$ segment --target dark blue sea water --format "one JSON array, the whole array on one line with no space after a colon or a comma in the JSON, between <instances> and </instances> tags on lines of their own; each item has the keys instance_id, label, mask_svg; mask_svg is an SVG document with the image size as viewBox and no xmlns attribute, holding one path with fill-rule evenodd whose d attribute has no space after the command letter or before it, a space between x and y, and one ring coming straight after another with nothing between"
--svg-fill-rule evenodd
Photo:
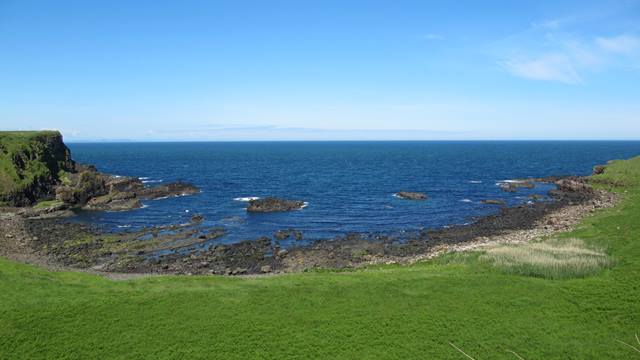
<instances>
[{"instance_id":1,"label":"dark blue sea water","mask_svg":"<svg viewBox=\"0 0 640 360\"><path fill-rule=\"evenodd\" d=\"M568 174L583 175L590 174L593 166L611 159L632 157L640 154L640 142L223 142L219 143L70 143L73 156L78 162L95 164L101 171L114 174L141 177L150 184L182 180L191 182L202 189L202 193L194 196L148 201L145 208L128 212L110 212L82 213L77 219L99 224L110 229L132 229L152 225L186 223L194 213L205 215L207 225L226 227L228 235L220 241L229 242L269 235L280 229L294 228L304 231L306 239L332 237L350 232L395 233L469 222L475 217L497 212L499 207L479 203L483 199L503 199L512 205L527 202L530 193L547 193L548 185L512 193L502 192L496 183L503 180ZM245 211L246 203L234 198L273 196L307 201L309 205L303 210L285 213L250 214ZM408 201L395 198L392 194L401 190L426 192L431 198L427 201Z\"/></svg>"}]
</instances>

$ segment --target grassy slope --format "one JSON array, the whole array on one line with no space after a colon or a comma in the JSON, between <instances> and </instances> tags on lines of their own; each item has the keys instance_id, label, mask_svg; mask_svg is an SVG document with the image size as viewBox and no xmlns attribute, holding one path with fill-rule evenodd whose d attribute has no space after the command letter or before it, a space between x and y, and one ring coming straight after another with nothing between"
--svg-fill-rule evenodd
<instances>
[{"instance_id":1,"label":"grassy slope","mask_svg":"<svg viewBox=\"0 0 640 360\"><path fill-rule=\"evenodd\" d=\"M597 276L582 279L550 280L504 274L477 261L477 254L452 255L408 267L388 266L352 272L318 272L254 279L211 277L159 277L120 282L79 273L53 273L0 259L0 358L183 358L367 358L417 358L459 359L464 358L447 343L452 342L478 359L516 359L505 350L513 350L526 359L627 359L639 355L615 340L632 343L634 334L640 331L640 158L614 164L602 178L625 182L627 186L615 188L627 198L619 208L599 213L587 219L571 236L605 247L617 264Z\"/></svg>"}]
</instances>

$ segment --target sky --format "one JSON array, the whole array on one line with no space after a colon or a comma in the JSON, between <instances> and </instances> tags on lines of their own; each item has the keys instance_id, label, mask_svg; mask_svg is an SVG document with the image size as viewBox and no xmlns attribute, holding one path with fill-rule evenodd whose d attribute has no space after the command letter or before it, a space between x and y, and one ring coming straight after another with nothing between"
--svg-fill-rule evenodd
<instances>
[{"instance_id":1,"label":"sky","mask_svg":"<svg viewBox=\"0 0 640 360\"><path fill-rule=\"evenodd\" d=\"M0 130L60 129L67 141L156 140L204 141L247 140L459 140L522 139L640 139L640 1L267 1L64 1L0 0Z\"/></svg>"}]
</instances>

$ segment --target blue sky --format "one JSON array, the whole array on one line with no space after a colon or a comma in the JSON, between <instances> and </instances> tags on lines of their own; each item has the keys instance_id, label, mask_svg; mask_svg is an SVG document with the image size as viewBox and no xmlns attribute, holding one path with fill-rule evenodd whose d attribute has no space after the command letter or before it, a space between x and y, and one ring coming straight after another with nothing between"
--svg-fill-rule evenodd
<instances>
[{"instance_id":1,"label":"blue sky","mask_svg":"<svg viewBox=\"0 0 640 360\"><path fill-rule=\"evenodd\" d=\"M640 1L347 1L58 1L0 0L0 129L61 129L67 140L135 139L140 140L413 139L640 139Z\"/></svg>"}]
</instances>

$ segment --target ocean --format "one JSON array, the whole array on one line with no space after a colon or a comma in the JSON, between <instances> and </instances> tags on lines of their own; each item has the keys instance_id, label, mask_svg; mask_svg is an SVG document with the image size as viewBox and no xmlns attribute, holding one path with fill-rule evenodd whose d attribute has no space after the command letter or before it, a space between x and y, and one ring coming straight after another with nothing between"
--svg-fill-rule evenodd
<instances>
[{"instance_id":1,"label":"ocean","mask_svg":"<svg viewBox=\"0 0 640 360\"><path fill-rule=\"evenodd\" d=\"M102 172L118 175L140 177L146 184L151 185L181 180L193 183L203 190L199 195L147 201L141 209L125 212L81 212L73 220L94 224L109 231L127 231L155 225L179 224L188 222L195 213L205 216L205 225L225 227L227 234L216 242L229 243L271 235L278 230L292 228L303 231L305 241L330 238L353 232L392 235L471 222L477 217L497 213L500 206L481 204L483 199L500 199L511 205L527 203L531 194L545 194L552 186L544 184L512 193L501 191L498 183L514 179L555 175L589 175L593 166L611 159L629 158L640 154L640 142L580 141L519 141L417 142L200 142L166 143L69 143L73 158L78 162L94 164ZM268 196L306 201L309 205L301 210L283 213L254 214L245 212L247 198ZM430 198L425 201L410 201L397 198L393 195L401 190L425 192Z\"/></svg>"}]
</instances>

